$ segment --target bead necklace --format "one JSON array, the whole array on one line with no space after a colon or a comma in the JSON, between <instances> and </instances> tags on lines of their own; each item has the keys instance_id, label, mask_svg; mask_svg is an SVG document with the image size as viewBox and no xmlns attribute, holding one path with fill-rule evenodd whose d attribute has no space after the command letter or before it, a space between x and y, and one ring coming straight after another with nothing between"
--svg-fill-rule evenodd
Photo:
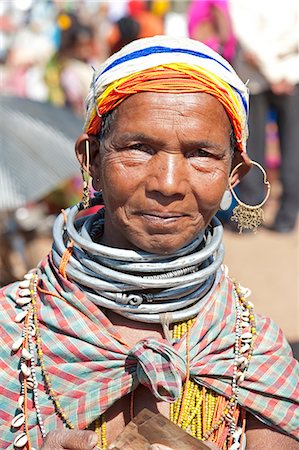
<instances>
[{"instance_id":1,"label":"bead necklace","mask_svg":"<svg viewBox=\"0 0 299 450\"><path fill-rule=\"evenodd\" d=\"M187 431L196 438L204 440L210 440L224 450L229 445L230 450L237 450L240 446L239 439L244 431L236 426L240 415L240 411L237 405L239 386L244 380L252 354L254 340L256 333L255 319L253 313L253 304L245 299L251 291L243 289L234 281L234 295L236 308L235 355L232 382L232 394L229 400L215 393L211 390L200 386L191 379L186 379L179 399L174 403L170 405L170 420ZM188 339L188 334L193 323L193 319L188 321L173 325L173 339L179 339L186 335L186 342ZM246 421L244 416L241 421Z\"/></svg>"},{"instance_id":2,"label":"bead necklace","mask_svg":"<svg viewBox=\"0 0 299 450\"><path fill-rule=\"evenodd\" d=\"M42 343L40 334L40 330L37 313L37 306L36 302L37 290L37 283L38 279L37 275L34 275L34 289L31 296L31 300L33 312L34 320L34 324L36 328L36 339L37 353L46 387L49 394L54 404L56 412L68 428L73 429L76 427L69 421L60 403L57 395L55 391L53 390L50 376L46 369L42 347Z\"/></svg>"},{"instance_id":3,"label":"bead necklace","mask_svg":"<svg viewBox=\"0 0 299 450\"><path fill-rule=\"evenodd\" d=\"M24 327L22 333L22 338L13 343L12 350L16 352L22 347L20 363L21 371L21 390L18 402L18 411L21 410L12 421L12 427L17 428L24 427L24 431L15 437L14 444L15 448L23 448L26 444L29 450L35 450L31 445L28 429L27 416L28 407L27 403L28 397L28 391L33 391L33 399L37 415L37 419L43 438L45 437L45 431L42 418L40 412L38 397L38 386L35 369L36 364L34 351L33 338L36 333L36 328L33 322L33 310L31 302L35 287L34 282L34 273L30 272L24 276L24 280L20 283L19 296L16 300L16 304L24 309L16 315L15 322L19 323L25 321Z\"/></svg>"},{"instance_id":4,"label":"bead necklace","mask_svg":"<svg viewBox=\"0 0 299 450\"><path fill-rule=\"evenodd\" d=\"M170 420L199 439L213 441L222 449L237 450L240 446L239 440L244 430L236 427L240 413L237 405L239 386L243 381L251 358L256 331L255 319L253 313L253 304L246 299L251 291L241 288L235 281L233 292L236 306L235 355L232 382L232 394L229 400L207 388L198 385L188 376L189 335L194 319L175 324L173 330L173 337L176 341L186 335L187 359L187 376L179 398L175 403L170 405ZM12 349L16 353L22 346L21 359L21 392L18 402L18 410L22 410L13 418L12 425L15 429L23 426L24 431L15 438L14 445L18 449L27 446L28 450L36 450L31 446L27 420L27 405L28 391L33 389L33 397L38 423L44 439L46 434L39 406L36 373L35 368L36 364L33 339L35 339L37 354L46 387L55 407L56 413L70 430L75 428L63 409L55 392L52 387L50 375L46 369L43 352L37 310L37 294L38 276L35 271L30 271L20 285L19 296L15 303L24 310L16 315L15 322L25 322L21 338L14 342ZM105 416L103 415L90 426L99 436L98 446L103 450L107 449L106 423Z\"/></svg>"}]
</instances>

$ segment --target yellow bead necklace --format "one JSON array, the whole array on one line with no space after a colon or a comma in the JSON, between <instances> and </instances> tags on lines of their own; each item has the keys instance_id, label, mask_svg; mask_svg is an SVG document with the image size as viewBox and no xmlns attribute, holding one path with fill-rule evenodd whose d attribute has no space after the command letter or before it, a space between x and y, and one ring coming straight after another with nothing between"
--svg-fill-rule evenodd
<instances>
[{"instance_id":1,"label":"yellow bead necklace","mask_svg":"<svg viewBox=\"0 0 299 450\"><path fill-rule=\"evenodd\" d=\"M198 439L203 440L210 440L224 450L227 449L226 442L222 442L227 425L223 417L224 414L229 412L231 408L229 400L211 390L199 385L190 379L187 379L183 385L180 396L176 402L170 404L170 420L185 430ZM175 324L173 330L173 338L180 339L186 334L186 339L188 339L188 334L195 319L184 322ZM236 422L239 416L239 411L237 407L233 417ZM185 392L185 401L182 400Z\"/></svg>"}]
</instances>

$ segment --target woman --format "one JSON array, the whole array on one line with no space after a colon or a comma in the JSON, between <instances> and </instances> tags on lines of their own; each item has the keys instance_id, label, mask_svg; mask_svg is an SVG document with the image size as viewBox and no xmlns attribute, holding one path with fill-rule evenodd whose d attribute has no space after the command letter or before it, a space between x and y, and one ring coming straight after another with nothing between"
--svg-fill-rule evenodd
<instances>
[{"instance_id":1,"label":"woman","mask_svg":"<svg viewBox=\"0 0 299 450\"><path fill-rule=\"evenodd\" d=\"M233 33L230 17L228 5L226 0L192 0L187 12L189 37L201 41L220 54L231 63L234 58L236 47L236 40Z\"/></svg>"},{"instance_id":2,"label":"woman","mask_svg":"<svg viewBox=\"0 0 299 450\"><path fill-rule=\"evenodd\" d=\"M160 36L133 42L114 55L95 73L88 99L85 132L77 141L76 152L82 167L91 175L94 189L101 193L91 202L106 205L94 216L74 219L87 200L58 217L54 230L54 244L51 254L19 284L12 285L3 291L3 367L0 376L4 394L1 442L3 448L42 445L42 450L106 448L143 407L163 414L214 449L270 449L298 449L297 394L298 367L282 334L270 320L255 315L246 290L230 280L223 266L222 226L213 217L222 203L229 185L233 188L252 165L246 153L248 96L246 88L226 61L204 45L188 39L180 40Z\"/></svg>"}]
</instances>

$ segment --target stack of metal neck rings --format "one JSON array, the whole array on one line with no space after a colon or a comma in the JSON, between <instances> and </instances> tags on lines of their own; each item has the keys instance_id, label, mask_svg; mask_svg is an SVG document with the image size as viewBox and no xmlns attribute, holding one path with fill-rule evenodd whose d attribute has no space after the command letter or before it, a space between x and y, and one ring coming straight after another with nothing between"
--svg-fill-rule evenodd
<instances>
[{"instance_id":1,"label":"stack of metal neck rings","mask_svg":"<svg viewBox=\"0 0 299 450\"><path fill-rule=\"evenodd\" d=\"M102 308L106 308L129 319L142 322L168 324L181 321L185 321L197 315L199 311L209 299L212 291L219 281L222 271L220 267L223 261L224 251L222 242L223 228L218 219L214 217L206 230L195 238L191 243L171 254L165 255L158 255L141 251L121 249L107 246L94 242L93 238L103 231L105 222L105 207L101 208L97 213L76 219L77 214L82 208L82 203L72 207L65 211L67 218L62 214L58 216L54 225L54 241L52 251L54 264L58 269L63 255L71 240L74 242L73 251L68 263L66 271L69 280L75 283L93 303ZM103 205L102 195L98 195L91 200L91 206Z\"/></svg>"}]
</instances>

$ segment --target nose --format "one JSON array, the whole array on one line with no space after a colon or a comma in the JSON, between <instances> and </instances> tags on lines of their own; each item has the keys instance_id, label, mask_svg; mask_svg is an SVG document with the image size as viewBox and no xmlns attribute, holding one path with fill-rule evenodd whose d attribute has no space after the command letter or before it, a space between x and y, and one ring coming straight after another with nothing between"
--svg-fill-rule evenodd
<instances>
[{"instance_id":1,"label":"nose","mask_svg":"<svg viewBox=\"0 0 299 450\"><path fill-rule=\"evenodd\" d=\"M175 154L165 153L162 155L156 155L155 161L151 168L151 173L148 179L148 184L147 186L149 191L157 193L161 196L173 199L179 199L183 198L186 192L187 182L188 177L185 158L180 154Z\"/></svg>"}]
</instances>

